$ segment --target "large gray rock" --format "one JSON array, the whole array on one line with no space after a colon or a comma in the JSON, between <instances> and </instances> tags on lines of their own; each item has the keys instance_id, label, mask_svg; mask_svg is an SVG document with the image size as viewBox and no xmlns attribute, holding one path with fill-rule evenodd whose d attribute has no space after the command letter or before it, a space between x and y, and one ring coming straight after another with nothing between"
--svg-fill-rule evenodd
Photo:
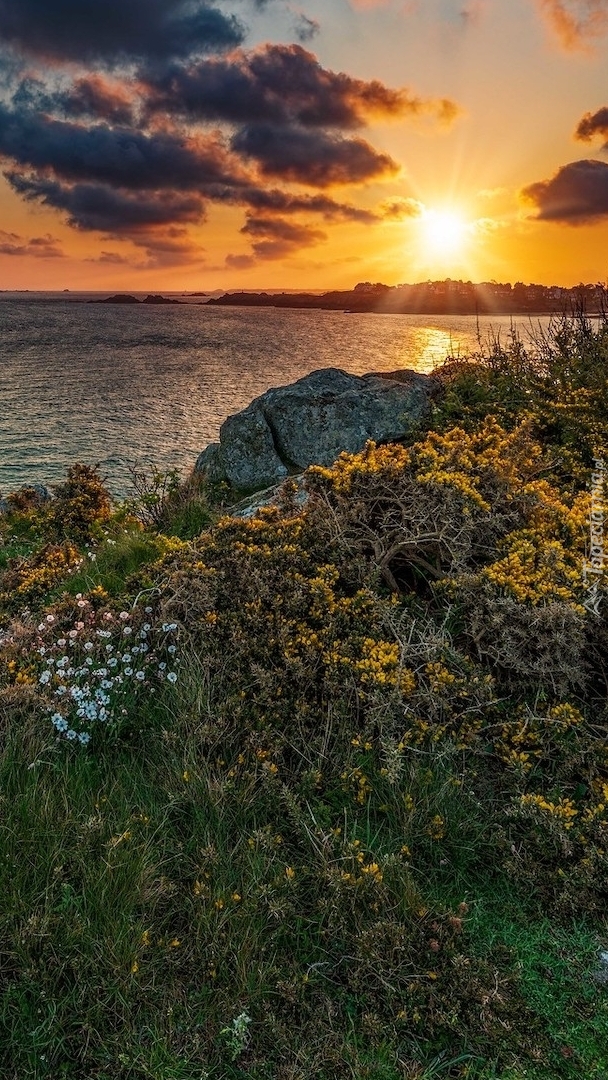
<instances>
[{"instance_id":1,"label":"large gray rock","mask_svg":"<svg viewBox=\"0 0 608 1080\"><path fill-rule=\"evenodd\" d=\"M410 370L361 376L351 375L339 369L329 368L313 372L293 384L269 390L241 412L229 417L220 428L220 442L207 447L198 458L194 471L205 473L211 481L226 481L236 489L253 490L278 484L289 475L300 472L312 464L331 465L342 451L359 452L370 439L382 443L404 439L429 414L431 398L437 387L436 379Z\"/></svg>"}]
</instances>

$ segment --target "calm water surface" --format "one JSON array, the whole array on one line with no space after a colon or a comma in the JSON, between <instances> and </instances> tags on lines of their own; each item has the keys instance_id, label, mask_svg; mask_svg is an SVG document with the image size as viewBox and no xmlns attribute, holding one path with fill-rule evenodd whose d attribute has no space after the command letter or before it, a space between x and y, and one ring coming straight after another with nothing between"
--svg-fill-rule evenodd
<instances>
[{"instance_id":1,"label":"calm water surface","mask_svg":"<svg viewBox=\"0 0 608 1080\"><path fill-rule=\"evenodd\" d=\"M59 481L74 460L99 465L114 494L123 495L129 490L129 466L155 466L189 472L199 452L217 437L222 421L270 387L289 383L313 370L334 365L354 374L407 367L427 372L453 354L463 355L478 347L478 324L474 317L349 314L331 312L209 307L190 304L177 307L79 304L67 299L45 303L5 293L0 296L0 492L6 493L25 483ZM482 340L491 332L508 335L510 318L483 317L478 321ZM518 319L523 335L533 324Z\"/></svg>"}]
</instances>

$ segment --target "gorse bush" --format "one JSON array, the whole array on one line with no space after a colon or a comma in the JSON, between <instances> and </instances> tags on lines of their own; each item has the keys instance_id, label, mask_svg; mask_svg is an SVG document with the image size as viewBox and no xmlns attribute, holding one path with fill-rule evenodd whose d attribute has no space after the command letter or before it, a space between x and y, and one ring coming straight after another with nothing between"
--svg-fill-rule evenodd
<instances>
[{"instance_id":1,"label":"gorse bush","mask_svg":"<svg viewBox=\"0 0 608 1080\"><path fill-rule=\"evenodd\" d=\"M581 682L585 641L585 624L583 564L588 539L590 496L562 491L542 477L548 460L543 448L532 436L529 421L507 432L491 417L472 435L457 427L444 435L435 434L411 448L369 446L362 455L343 455L332 469L311 468L310 485L324 505L334 530L348 550L378 569L395 593L433 596L435 605L453 601L453 614L478 656L493 660L495 673L523 684L527 679L559 690Z\"/></svg>"},{"instance_id":2,"label":"gorse bush","mask_svg":"<svg viewBox=\"0 0 608 1080\"><path fill-rule=\"evenodd\" d=\"M54 497L47 512L47 526L50 531L58 536L84 541L92 538L100 525L109 519L111 511L111 498L96 468L81 463L69 467L66 482L55 487Z\"/></svg>"},{"instance_id":3,"label":"gorse bush","mask_svg":"<svg viewBox=\"0 0 608 1080\"><path fill-rule=\"evenodd\" d=\"M445 390L435 409L434 424L441 431L456 424L473 432L488 414L493 414L507 430L529 415L537 436L549 451L555 477L583 486L594 456L608 444L608 416L605 409L608 396L608 318L606 313L593 320L581 312L554 318L547 331L538 328L528 345L513 331L504 344L498 337L481 346L473 357L450 360L437 373Z\"/></svg>"},{"instance_id":4,"label":"gorse bush","mask_svg":"<svg viewBox=\"0 0 608 1080\"><path fill-rule=\"evenodd\" d=\"M182 625L185 649L190 648L207 689L205 707L214 718L207 738L221 737L238 775L238 759L248 747L264 755L264 767L280 778L286 769L295 792L323 794L331 805L338 789L372 812L410 777L412 749L448 761L464 754L470 760L465 775L485 778L472 784L467 797L500 804L495 832L498 850L519 830L549 816L563 846L548 849L543 892L552 889L553 902L596 907L604 893L606 834L604 735L597 736L569 697L605 677L605 655L592 647L599 621L584 608L583 562L588 528L589 496L560 490L542 478L545 456L526 424L507 433L491 419L474 436L457 429L408 448L370 446L361 455L343 455L331 469L312 467L307 475L311 501L301 514L269 508L252 520L224 519L177 560L164 592L164 609ZM443 827L445 816L431 814L424 827L429 836ZM377 588L384 579L393 596Z\"/></svg>"},{"instance_id":5,"label":"gorse bush","mask_svg":"<svg viewBox=\"0 0 608 1080\"><path fill-rule=\"evenodd\" d=\"M28 604L44 598L56 586L72 574L82 565L83 555L71 541L66 541L62 544L46 544L31 556L13 559L6 570L0 574L0 602L5 608L20 610Z\"/></svg>"}]
</instances>

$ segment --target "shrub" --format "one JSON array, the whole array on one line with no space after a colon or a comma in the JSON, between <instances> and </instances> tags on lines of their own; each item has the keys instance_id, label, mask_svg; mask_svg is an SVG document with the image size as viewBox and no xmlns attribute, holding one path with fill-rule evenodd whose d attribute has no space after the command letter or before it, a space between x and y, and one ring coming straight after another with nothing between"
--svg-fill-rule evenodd
<instances>
[{"instance_id":1,"label":"shrub","mask_svg":"<svg viewBox=\"0 0 608 1080\"><path fill-rule=\"evenodd\" d=\"M111 498L96 468L82 464L75 464L69 468L66 481L55 487L55 496L47 512L47 527L55 536L69 538L83 542L92 539L98 527L109 519L111 511Z\"/></svg>"},{"instance_id":2,"label":"shrub","mask_svg":"<svg viewBox=\"0 0 608 1080\"><path fill-rule=\"evenodd\" d=\"M28 557L12 559L5 571L0 576L0 604L8 610L17 611L43 598L54 588L77 570L82 564L82 555L70 540L60 544L46 544L32 555Z\"/></svg>"},{"instance_id":3,"label":"shrub","mask_svg":"<svg viewBox=\"0 0 608 1080\"><path fill-rule=\"evenodd\" d=\"M467 359L449 361L437 373L443 386L443 394L436 404L433 425L442 432L457 424L473 432L488 414L493 414L507 430L529 415L535 434L552 454L554 475L583 487L594 456L608 444L608 317L606 313L593 322L583 311L554 318L546 332L539 327L528 346L513 332L505 344L495 338Z\"/></svg>"}]
</instances>

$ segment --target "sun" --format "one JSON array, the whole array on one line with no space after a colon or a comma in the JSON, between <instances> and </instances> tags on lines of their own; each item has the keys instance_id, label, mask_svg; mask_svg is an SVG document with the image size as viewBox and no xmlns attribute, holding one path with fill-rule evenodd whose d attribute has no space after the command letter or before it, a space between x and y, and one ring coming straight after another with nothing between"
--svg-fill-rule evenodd
<instances>
[{"instance_id":1,"label":"sun","mask_svg":"<svg viewBox=\"0 0 608 1080\"><path fill-rule=\"evenodd\" d=\"M426 209L420 218L421 244L425 254L434 258L451 257L462 255L466 246L470 226L458 211L445 209Z\"/></svg>"}]
</instances>

